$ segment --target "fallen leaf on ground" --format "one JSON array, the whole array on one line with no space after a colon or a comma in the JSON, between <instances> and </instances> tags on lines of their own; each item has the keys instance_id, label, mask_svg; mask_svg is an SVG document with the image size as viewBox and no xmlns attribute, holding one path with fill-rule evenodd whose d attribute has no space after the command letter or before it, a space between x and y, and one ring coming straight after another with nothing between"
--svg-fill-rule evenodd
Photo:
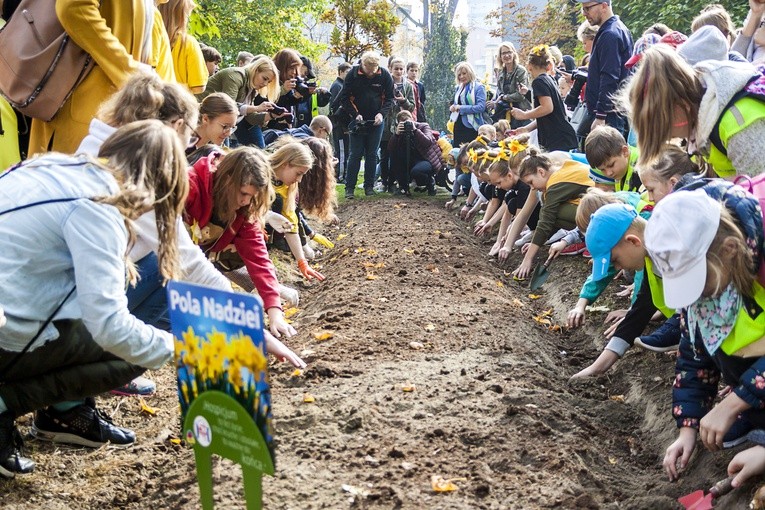
<instances>
[{"instance_id":1,"label":"fallen leaf on ground","mask_svg":"<svg viewBox=\"0 0 765 510\"><path fill-rule=\"evenodd\" d=\"M355 253L362 253L367 250L366 249L362 247L358 248L354 249Z\"/></svg>"},{"instance_id":2,"label":"fallen leaf on ground","mask_svg":"<svg viewBox=\"0 0 765 510\"><path fill-rule=\"evenodd\" d=\"M420 342L413 341L409 343L409 347L416 350L420 350L420 349L424 348L424 344L423 344Z\"/></svg>"},{"instance_id":3,"label":"fallen leaf on ground","mask_svg":"<svg viewBox=\"0 0 765 510\"><path fill-rule=\"evenodd\" d=\"M333 256L330 260L330 262L333 262L337 260L337 256Z\"/></svg>"},{"instance_id":4,"label":"fallen leaf on ground","mask_svg":"<svg viewBox=\"0 0 765 510\"><path fill-rule=\"evenodd\" d=\"M613 465L615 465L617 463L617 459L615 457L609 456L608 459L609 463Z\"/></svg>"},{"instance_id":5,"label":"fallen leaf on ground","mask_svg":"<svg viewBox=\"0 0 765 510\"><path fill-rule=\"evenodd\" d=\"M284 311L284 315L285 319L288 319L294 316L300 310L296 307L292 307L285 310Z\"/></svg>"},{"instance_id":6,"label":"fallen leaf on ground","mask_svg":"<svg viewBox=\"0 0 765 510\"><path fill-rule=\"evenodd\" d=\"M363 266L367 268L371 268L380 269L385 267L385 266L384 262L375 263L367 261L363 263Z\"/></svg>"},{"instance_id":7,"label":"fallen leaf on ground","mask_svg":"<svg viewBox=\"0 0 765 510\"><path fill-rule=\"evenodd\" d=\"M330 339L334 336L334 332L326 330L321 330L313 333L314 338L318 341L322 341Z\"/></svg>"},{"instance_id":8,"label":"fallen leaf on ground","mask_svg":"<svg viewBox=\"0 0 765 510\"><path fill-rule=\"evenodd\" d=\"M427 331L431 332L435 330L436 329L435 325L431 323L432 324L428 324L423 328Z\"/></svg>"},{"instance_id":9,"label":"fallen leaf on ground","mask_svg":"<svg viewBox=\"0 0 765 510\"><path fill-rule=\"evenodd\" d=\"M416 387L413 383L407 382L402 386L402 390L405 392L411 392L415 391Z\"/></svg>"},{"instance_id":10,"label":"fallen leaf on ground","mask_svg":"<svg viewBox=\"0 0 765 510\"><path fill-rule=\"evenodd\" d=\"M141 412L154 416L157 413L157 409L151 407L147 404L142 396L139 396L139 403L141 408Z\"/></svg>"},{"instance_id":11,"label":"fallen leaf on ground","mask_svg":"<svg viewBox=\"0 0 765 510\"><path fill-rule=\"evenodd\" d=\"M375 280L379 278L380 277L372 273L367 273L366 275L366 279L369 280Z\"/></svg>"},{"instance_id":12,"label":"fallen leaf on ground","mask_svg":"<svg viewBox=\"0 0 765 510\"><path fill-rule=\"evenodd\" d=\"M436 230L435 229L434 234L438 235L442 233L441 232L440 230Z\"/></svg>"},{"instance_id":13,"label":"fallen leaf on ground","mask_svg":"<svg viewBox=\"0 0 765 510\"><path fill-rule=\"evenodd\" d=\"M355 221L352 220L347 223L346 222L346 227L349 228L354 226L355 225Z\"/></svg>"},{"instance_id":14,"label":"fallen leaf on ground","mask_svg":"<svg viewBox=\"0 0 765 510\"><path fill-rule=\"evenodd\" d=\"M504 286L503 282L499 281L496 281L496 286L499 287L504 287Z\"/></svg>"},{"instance_id":15,"label":"fallen leaf on ground","mask_svg":"<svg viewBox=\"0 0 765 510\"><path fill-rule=\"evenodd\" d=\"M336 241L339 241L347 237L347 234L342 233L337 236Z\"/></svg>"},{"instance_id":16,"label":"fallen leaf on ground","mask_svg":"<svg viewBox=\"0 0 765 510\"><path fill-rule=\"evenodd\" d=\"M181 443L181 439L177 438L171 438L169 441L173 444L180 445Z\"/></svg>"},{"instance_id":17,"label":"fallen leaf on ground","mask_svg":"<svg viewBox=\"0 0 765 510\"><path fill-rule=\"evenodd\" d=\"M374 256L378 254L378 253L376 250L372 249L368 249L366 252L367 255L370 256Z\"/></svg>"},{"instance_id":18,"label":"fallen leaf on ground","mask_svg":"<svg viewBox=\"0 0 765 510\"><path fill-rule=\"evenodd\" d=\"M303 397L303 402L306 403L311 403L315 402L315 397L308 393L305 393Z\"/></svg>"},{"instance_id":19,"label":"fallen leaf on ground","mask_svg":"<svg viewBox=\"0 0 765 510\"><path fill-rule=\"evenodd\" d=\"M292 377L298 377L303 375L303 371L300 369L295 369L292 373Z\"/></svg>"},{"instance_id":20,"label":"fallen leaf on ground","mask_svg":"<svg viewBox=\"0 0 765 510\"><path fill-rule=\"evenodd\" d=\"M404 248L404 250L403 251L408 254L413 254L414 252L414 250L412 249Z\"/></svg>"},{"instance_id":21,"label":"fallen leaf on ground","mask_svg":"<svg viewBox=\"0 0 765 510\"><path fill-rule=\"evenodd\" d=\"M530 294L528 295L529 299L535 300L541 298L542 296L540 295Z\"/></svg>"},{"instance_id":22,"label":"fallen leaf on ground","mask_svg":"<svg viewBox=\"0 0 765 510\"><path fill-rule=\"evenodd\" d=\"M525 307L525 304L517 298L515 298L512 300L512 304L513 304L520 307Z\"/></svg>"},{"instance_id":23,"label":"fallen leaf on ground","mask_svg":"<svg viewBox=\"0 0 765 510\"><path fill-rule=\"evenodd\" d=\"M439 475L432 475L431 482L432 490L436 492L448 492L455 491L459 489L453 482L467 480L464 478L445 479Z\"/></svg>"},{"instance_id":24,"label":"fallen leaf on ground","mask_svg":"<svg viewBox=\"0 0 765 510\"><path fill-rule=\"evenodd\" d=\"M623 403L625 402L625 398L624 395L613 395L608 398L613 401Z\"/></svg>"},{"instance_id":25,"label":"fallen leaf on ground","mask_svg":"<svg viewBox=\"0 0 765 510\"><path fill-rule=\"evenodd\" d=\"M340 253L343 255L348 255L350 253L350 249L348 248L347 248L343 250L344 251Z\"/></svg>"}]
</instances>

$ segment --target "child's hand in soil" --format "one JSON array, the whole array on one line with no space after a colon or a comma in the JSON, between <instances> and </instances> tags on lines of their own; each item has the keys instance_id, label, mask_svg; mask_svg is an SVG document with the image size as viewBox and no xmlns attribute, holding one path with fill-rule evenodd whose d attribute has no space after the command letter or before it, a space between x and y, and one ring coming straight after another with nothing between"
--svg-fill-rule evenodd
<instances>
[{"instance_id":1,"label":"child's hand in soil","mask_svg":"<svg viewBox=\"0 0 765 510\"><path fill-rule=\"evenodd\" d=\"M615 294L619 297L629 297L633 293L634 285L634 284L624 285L621 286L622 290Z\"/></svg>"},{"instance_id":2,"label":"child's hand in soil","mask_svg":"<svg viewBox=\"0 0 765 510\"><path fill-rule=\"evenodd\" d=\"M467 219L467 216L470 211L470 208L466 205L460 209L460 210L459 214L460 218L464 220Z\"/></svg>"},{"instance_id":3,"label":"child's hand in soil","mask_svg":"<svg viewBox=\"0 0 765 510\"><path fill-rule=\"evenodd\" d=\"M610 312L605 319L604 324L609 324L624 318L629 310L623 309L615 310Z\"/></svg>"},{"instance_id":4,"label":"child's hand in soil","mask_svg":"<svg viewBox=\"0 0 765 510\"><path fill-rule=\"evenodd\" d=\"M569 310L567 317L567 326L570 328L576 328L582 326L584 322L586 312L584 308L577 306Z\"/></svg>"},{"instance_id":5,"label":"child's hand in soil","mask_svg":"<svg viewBox=\"0 0 765 510\"><path fill-rule=\"evenodd\" d=\"M492 257L496 256L499 252L501 248L501 242L497 240L492 247L489 252L489 256Z\"/></svg>"},{"instance_id":6,"label":"child's hand in soil","mask_svg":"<svg viewBox=\"0 0 765 510\"><path fill-rule=\"evenodd\" d=\"M269 325L270 333L276 337L280 337L284 335L289 338L297 334L296 330L285 320L283 311L275 306L267 310L267 314L269 319Z\"/></svg>"},{"instance_id":7,"label":"child's hand in soil","mask_svg":"<svg viewBox=\"0 0 765 510\"><path fill-rule=\"evenodd\" d=\"M696 429L689 427L680 427L678 438L668 447L663 461L663 465L670 481L676 481L679 477L678 471L685 468L691 455L695 449L696 441Z\"/></svg>"},{"instance_id":8,"label":"child's hand in soil","mask_svg":"<svg viewBox=\"0 0 765 510\"><path fill-rule=\"evenodd\" d=\"M304 368L307 366L305 362L291 350L280 341L271 335L268 331L264 331L265 336L267 351L277 357L281 361L288 361L297 368Z\"/></svg>"},{"instance_id":9,"label":"child's hand in soil","mask_svg":"<svg viewBox=\"0 0 765 510\"><path fill-rule=\"evenodd\" d=\"M765 447L758 445L738 453L731 461L728 466L728 474L731 476L736 475L732 482L732 487L737 488L753 476L762 474L765 470Z\"/></svg>"},{"instance_id":10,"label":"child's hand in soil","mask_svg":"<svg viewBox=\"0 0 765 510\"><path fill-rule=\"evenodd\" d=\"M483 228L486 224L486 220L480 220L475 224L473 233L477 236L480 236Z\"/></svg>"},{"instance_id":11,"label":"child's hand in soil","mask_svg":"<svg viewBox=\"0 0 765 510\"><path fill-rule=\"evenodd\" d=\"M447 210L451 210L456 203L456 199L451 199L445 203L445 207Z\"/></svg>"},{"instance_id":12,"label":"child's hand in soil","mask_svg":"<svg viewBox=\"0 0 765 510\"><path fill-rule=\"evenodd\" d=\"M511 252L511 249L508 247L504 247L504 246L499 250L498 254L498 258L500 262L504 262L508 259Z\"/></svg>"},{"instance_id":13,"label":"child's hand in soil","mask_svg":"<svg viewBox=\"0 0 765 510\"><path fill-rule=\"evenodd\" d=\"M619 325L624 319L624 317L620 317L622 318L615 319L615 320L611 326L605 330L604 335L606 339L611 339L615 333L616 330ZM615 312L610 312L613 313Z\"/></svg>"},{"instance_id":14,"label":"child's hand in soil","mask_svg":"<svg viewBox=\"0 0 765 510\"><path fill-rule=\"evenodd\" d=\"M532 261L524 260L518 268L513 272L513 276L514 276L520 279L525 279L531 274L532 270Z\"/></svg>"}]
</instances>

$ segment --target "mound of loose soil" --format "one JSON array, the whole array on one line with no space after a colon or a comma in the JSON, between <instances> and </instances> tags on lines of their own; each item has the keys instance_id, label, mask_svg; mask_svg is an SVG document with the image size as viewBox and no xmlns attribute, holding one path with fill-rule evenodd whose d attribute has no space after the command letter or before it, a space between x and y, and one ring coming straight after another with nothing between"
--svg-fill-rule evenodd
<instances>
[{"instance_id":1,"label":"mound of loose soil","mask_svg":"<svg viewBox=\"0 0 765 510\"><path fill-rule=\"evenodd\" d=\"M486 256L489 246L472 236L467 226L442 208L440 201L380 199L347 203L339 214L341 221L329 237L342 239L318 261L328 280L301 290L300 311L292 318L301 335L288 342L310 365L300 377L284 364L273 365L272 378L277 447L277 475L264 481L265 509L365 508L480 509L584 508L588 509L677 509L676 498L722 479L731 454L698 453L680 483L669 484L660 466L663 453L676 431L669 412L674 357L630 351L609 376L569 385L567 379L594 359L603 347L601 314L591 314L583 330L560 329L589 268L581 257L559 259L551 268L552 274L538 298L507 274L521 259L517 254L505 268ZM159 394L146 400L157 415L146 414L136 399L102 396L99 403L121 424L135 428L139 444L129 449L80 450L29 440L26 447L39 466L33 474L0 483L3 508L197 508L198 498L192 451L168 440L178 434L178 406L172 367L148 374L158 380ZM244 508L240 470L227 461L214 461L216 508ZM721 508L745 508L755 487L747 486L721 500ZM432 474L454 481L458 491L438 494L431 489ZM597 304L615 308L626 307L628 302L609 293ZM312 333L331 330L332 338L319 342ZM23 432L30 424L30 416L20 421ZM303 403L306 392L315 397L314 403ZM280 267L291 267L290 260L282 257Z\"/></svg>"}]
</instances>

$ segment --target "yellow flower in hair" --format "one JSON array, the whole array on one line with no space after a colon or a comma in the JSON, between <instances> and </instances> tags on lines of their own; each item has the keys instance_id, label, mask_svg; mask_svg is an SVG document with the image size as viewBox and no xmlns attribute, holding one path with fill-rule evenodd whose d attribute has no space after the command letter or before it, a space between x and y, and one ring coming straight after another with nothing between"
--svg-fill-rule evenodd
<instances>
[{"instance_id":1,"label":"yellow flower in hair","mask_svg":"<svg viewBox=\"0 0 765 510\"><path fill-rule=\"evenodd\" d=\"M476 163L478 159L478 156L475 150L471 148L467 151L469 161L472 163Z\"/></svg>"},{"instance_id":2,"label":"yellow flower in hair","mask_svg":"<svg viewBox=\"0 0 765 510\"><path fill-rule=\"evenodd\" d=\"M531 53L535 55L536 56L543 56L548 50L549 52L549 46L545 44L541 44L532 48Z\"/></svg>"},{"instance_id":3,"label":"yellow flower in hair","mask_svg":"<svg viewBox=\"0 0 765 510\"><path fill-rule=\"evenodd\" d=\"M502 160L507 161L509 161L509 157L507 152L504 150L502 150L494 157L493 162L498 162Z\"/></svg>"},{"instance_id":4,"label":"yellow flower in hair","mask_svg":"<svg viewBox=\"0 0 765 510\"><path fill-rule=\"evenodd\" d=\"M484 137L479 135L476 139L476 141L477 141L486 147L488 147L488 143L484 138Z\"/></svg>"},{"instance_id":5,"label":"yellow flower in hair","mask_svg":"<svg viewBox=\"0 0 765 510\"><path fill-rule=\"evenodd\" d=\"M509 145L508 149L513 155L517 155L519 152L524 151L527 149L527 145L524 145L517 140L512 140Z\"/></svg>"}]
</instances>

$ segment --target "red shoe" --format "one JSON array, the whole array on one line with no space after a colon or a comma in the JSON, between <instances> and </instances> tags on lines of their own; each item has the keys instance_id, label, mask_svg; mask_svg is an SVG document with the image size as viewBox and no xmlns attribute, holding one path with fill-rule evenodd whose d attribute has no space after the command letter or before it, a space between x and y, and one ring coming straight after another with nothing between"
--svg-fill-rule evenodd
<instances>
[{"instance_id":1,"label":"red shoe","mask_svg":"<svg viewBox=\"0 0 765 510\"><path fill-rule=\"evenodd\" d=\"M582 251L582 255L584 258L591 259L592 257L592 256L588 249L585 248L583 252Z\"/></svg>"},{"instance_id":2,"label":"red shoe","mask_svg":"<svg viewBox=\"0 0 765 510\"><path fill-rule=\"evenodd\" d=\"M575 243L568 246L561 251L560 255L567 256L578 255L582 253L586 250L586 245L582 242L578 242L580 243Z\"/></svg>"}]
</instances>

